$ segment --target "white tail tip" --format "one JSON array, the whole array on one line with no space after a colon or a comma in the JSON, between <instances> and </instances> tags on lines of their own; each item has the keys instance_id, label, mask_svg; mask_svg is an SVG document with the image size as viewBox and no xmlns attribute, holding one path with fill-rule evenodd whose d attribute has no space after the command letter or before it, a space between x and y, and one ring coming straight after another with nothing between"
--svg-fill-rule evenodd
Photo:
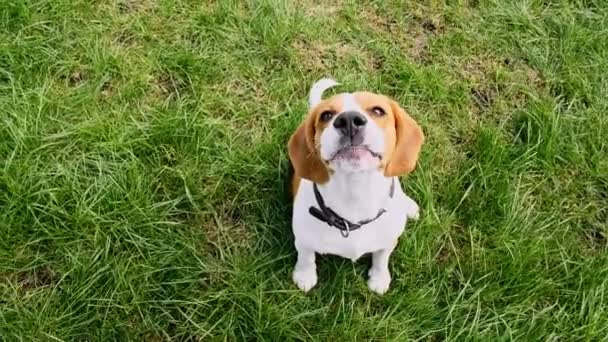
<instances>
[{"instance_id":1,"label":"white tail tip","mask_svg":"<svg viewBox=\"0 0 608 342\"><path fill-rule=\"evenodd\" d=\"M309 107L312 108L321 102L323 93L328 89L335 86L339 84L339 83L332 79L328 78L324 78L316 82L315 82L311 88L309 98Z\"/></svg>"}]
</instances>

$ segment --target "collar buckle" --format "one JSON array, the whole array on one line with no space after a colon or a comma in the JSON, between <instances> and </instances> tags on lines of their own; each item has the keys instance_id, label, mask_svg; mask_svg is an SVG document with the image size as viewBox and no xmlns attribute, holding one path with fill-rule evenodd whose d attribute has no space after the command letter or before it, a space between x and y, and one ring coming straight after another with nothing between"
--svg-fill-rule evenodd
<instances>
[{"instance_id":1,"label":"collar buckle","mask_svg":"<svg viewBox=\"0 0 608 342\"><path fill-rule=\"evenodd\" d=\"M350 234L350 227L349 223L345 220L343 218L343 224L344 222L345 229L339 229L340 233L343 238L348 238L348 237Z\"/></svg>"}]
</instances>

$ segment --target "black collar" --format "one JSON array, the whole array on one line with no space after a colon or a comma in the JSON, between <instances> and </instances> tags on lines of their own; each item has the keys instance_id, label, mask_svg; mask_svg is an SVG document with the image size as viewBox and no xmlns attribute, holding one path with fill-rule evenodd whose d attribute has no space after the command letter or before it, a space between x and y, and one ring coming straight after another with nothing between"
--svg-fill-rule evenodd
<instances>
[{"instance_id":1,"label":"black collar","mask_svg":"<svg viewBox=\"0 0 608 342\"><path fill-rule=\"evenodd\" d=\"M364 220L354 223L340 216L330 208L326 206L324 201L319 191L316 183L313 183L314 194L318 205L320 209L313 206L309 207L309 213L314 217L321 221L326 222L330 227L334 227L339 230L343 237L348 237L350 232L358 229L365 225L374 221L387 211L384 208L380 209L377 215L373 218ZM389 198L393 198L394 193L395 181L393 176L389 192Z\"/></svg>"}]
</instances>

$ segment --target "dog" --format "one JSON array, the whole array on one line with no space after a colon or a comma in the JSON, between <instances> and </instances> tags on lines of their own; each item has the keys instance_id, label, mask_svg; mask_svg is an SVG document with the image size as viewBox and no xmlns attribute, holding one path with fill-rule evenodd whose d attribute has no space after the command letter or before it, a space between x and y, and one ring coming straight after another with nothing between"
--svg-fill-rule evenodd
<instances>
[{"instance_id":1,"label":"dog","mask_svg":"<svg viewBox=\"0 0 608 342\"><path fill-rule=\"evenodd\" d=\"M400 185L399 176L410 173L415 169L424 138L423 130L395 101L385 96L369 92L341 93L323 101L322 95L328 89L338 85L336 81L326 78L318 81L311 87L309 98L309 113L288 141L288 153L294 172L291 183L293 199L292 225L297 253L297 260L293 274L293 280L299 289L306 292L315 286L318 280L315 260L316 254L326 254L337 255L355 261L365 254L372 254L372 265L368 273L368 288L378 294L384 294L390 285L389 257L396 246L399 236L404 232L407 219L419 219L419 205L405 194Z\"/></svg>"}]
</instances>

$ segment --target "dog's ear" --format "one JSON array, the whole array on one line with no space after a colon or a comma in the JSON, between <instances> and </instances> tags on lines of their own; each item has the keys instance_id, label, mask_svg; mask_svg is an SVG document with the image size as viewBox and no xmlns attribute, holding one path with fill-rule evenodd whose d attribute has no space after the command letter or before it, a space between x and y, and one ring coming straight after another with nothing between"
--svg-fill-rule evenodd
<instances>
[{"instance_id":1,"label":"dog's ear","mask_svg":"<svg viewBox=\"0 0 608 342\"><path fill-rule=\"evenodd\" d=\"M329 180L329 174L327 168L320 158L314 146L314 142L315 130L314 121L310 115L298 128L291 137L288 144L288 149L289 157L294 168L295 175L309 180L319 184L323 184Z\"/></svg>"},{"instance_id":2,"label":"dog's ear","mask_svg":"<svg viewBox=\"0 0 608 342\"><path fill-rule=\"evenodd\" d=\"M424 136L421 128L396 102L391 100L391 109L394 115L396 138L395 147L384 172L386 177L390 177L404 175L410 173L415 169L421 147L424 141Z\"/></svg>"}]
</instances>

